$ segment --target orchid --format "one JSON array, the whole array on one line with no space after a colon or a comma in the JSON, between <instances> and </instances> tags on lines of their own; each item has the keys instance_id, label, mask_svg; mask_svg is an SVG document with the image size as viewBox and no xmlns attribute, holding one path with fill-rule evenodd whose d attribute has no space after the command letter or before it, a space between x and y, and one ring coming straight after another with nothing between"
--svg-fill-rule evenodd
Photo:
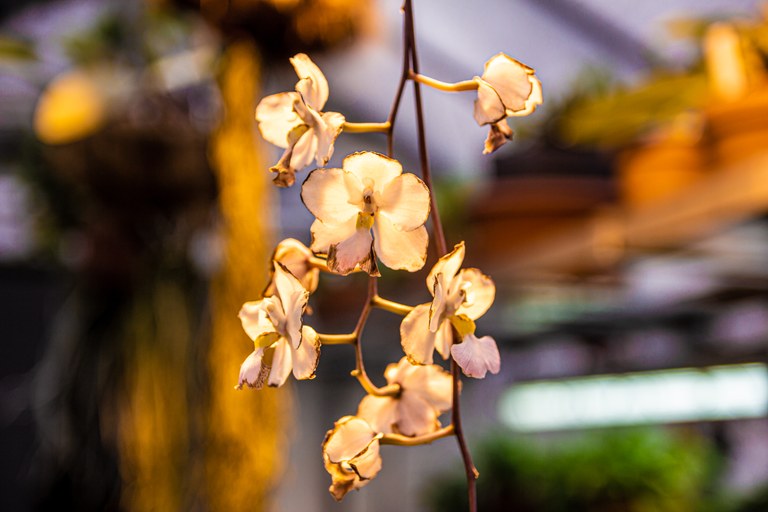
<instances>
[{"instance_id":1,"label":"orchid","mask_svg":"<svg viewBox=\"0 0 768 512\"><path fill-rule=\"evenodd\" d=\"M452 384L450 374L436 365L414 366L404 357L396 364L389 364L385 371L385 378L389 384L398 384L401 392L395 396L381 396L367 395L361 402L356 415L366 420L377 432L388 433L398 433L408 436L417 436L432 432L441 427L437 416L450 409L452 397Z\"/></svg>"},{"instance_id":2,"label":"orchid","mask_svg":"<svg viewBox=\"0 0 768 512\"><path fill-rule=\"evenodd\" d=\"M336 422L333 429L328 431L322 445L325 468L332 477L332 484L328 490L338 502L351 490L363 487L381 470L382 462L379 453L379 440L381 436L363 419L353 416L344 416Z\"/></svg>"},{"instance_id":3,"label":"orchid","mask_svg":"<svg viewBox=\"0 0 768 512\"><path fill-rule=\"evenodd\" d=\"M237 388L242 389L243 385L253 388L260 389L266 383L274 387L281 386L292 371L295 378L300 380L313 378L318 361L320 349L319 337L311 327L302 325L302 316L306 307L309 293L295 277L281 263L274 263L274 273L275 295L244 304L239 314L244 330L254 343L254 350L245 360L241 366Z\"/></svg>"},{"instance_id":4,"label":"orchid","mask_svg":"<svg viewBox=\"0 0 768 512\"><path fill-rule=\"evenodd\" d=\"M298 240L292 238L288 238L281 241L275 249L272 256L272 260L284 266L302 285L308 292L312 293L317 289L319 282L319 276L320 270L312 264L313 255L310 249ZM267 297L275 294L275 289L274 272L272 278L267 286L263 295Z\"/></svg>"},{"instance_id":5,"label":"orchid","mask_svg":"<svg viewBox=\"0 0 768 512\"><path fill-rule=\"evenodd\" d=\"M372 275L379 275L376 262L377 256L386 267L414 272L424 266L429 236L424 225L430 213L430 193L424 182L411 173L404 173L401 165L398 161L374 152L357 152L343 159L342 169L318 169L312 172L302 186L301 196L306 206L316 218L311 228L312 238L311 249L317 253L327 253L328 268L344 276L358 267Z\"/></svg>"},{"instance_id":6,"label":"orchid","mask_svg":"<svg viewBox=\"0 0 768 512\"><path fill-rule=\"evenodd\" d=\"M485 143L484 154L491 153L513 138L513 133L507 122L507 117L516 117L529 115L543 102L541 85L533 69L503 53L499 53L486 62L484 71L481 77L474 77L477 87L478 96L474 108L474 117L479 125L490 125L490 130Z\"/></svg>"},{"instance_id":7,"label":"orchid","mask_svg":"<svg viewBox=\"0 0 768 512\"><path fill-rule=\"evenodd\" d=\"M487 372L498 373L500 366L500 357L495 341L490 337L475 338L475 321L492 306L495 295L495 286L492 280L474 268L460 269L465 253L465 247L462 241L453 251L439 259L427 276L427 286L434 298L431 303L416 306L402 321L400 329L402 346L409 360L414 364L432 364L434 349L446 360L451 354L467 376L483 379ZM461 344L453 344L453 329L459 334Z\"/></svg>"},{"instance_id":8,"label":"orchid","mask_svg":"<svg viewBox=\"0 0 768 512\"><path fill-rule=\"evenodd\" d=\"M329 96L328 84L324 75L306 54L300 53L289 59L299 79L295 87L295 92L285 92L271 95L261 100L256 109L255 115L261 135L269 142L285 150L277 164L269 169L277 174L273 181L279 186L290 187L295 181L295 172L308 166L314 157L318 166L325 166L333 154L333 144L343 128L345 120L344 116L335 112L321 112Z\"/></svg>"}]
</instances>

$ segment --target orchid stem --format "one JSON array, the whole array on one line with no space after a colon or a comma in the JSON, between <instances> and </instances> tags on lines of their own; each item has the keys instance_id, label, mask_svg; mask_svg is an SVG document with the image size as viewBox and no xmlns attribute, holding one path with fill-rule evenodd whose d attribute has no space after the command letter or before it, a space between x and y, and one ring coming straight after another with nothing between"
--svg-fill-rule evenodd
<instances>
[{"instance_id":1,"label":"orchid stem","mask_svg":"<svg viewBox=\"0 0 768 512\"><path fill-rule=\"evenodd\" d=\"M388 300L376 295L372 301L372 305L381 309L400 315L404 316L410 313L414 308L414 307L402 304L392 301Z\"/></svg>"},{"instance_id":2,"label":"orchid stem","mask_svg":"<svg viewBox=\"0 0 768 512\"><path fill-rule=\"evenodd\" d=\"M434 432L420 436L410 437L398 434L383 434L379 441L380 445L418 446L419 445L430 444L434 441L454 434L454 429L453 425L449 425Z\"/></svg>"},{"instance_id":3,"label":"orchid stem","mask_svg":"<svg viewBox=\"0 0 768 512\"><path fill-rule=\"evenodd\" d=\"M356 369L351 372L351 375L357 379L368 394L381 397L386 396L392 397L400 394L401 389L399 384L392 384L380 388L374 385L370 380L364 370L360 371Z\"/></svg>"},{"instance_id":4,"label":"orchid stem","mask_svg":"<svg viewBox=\"0 0 768 512\"><path fill-rule=\"evenodd\" d=\"M388 121L381 123L361 123L345 122L343 126L343 131L350 133L388 133L392 124Z\"/></svg>"},{"instance_id":5,"label":"orchid stem","mask_svg":"<svg viewBox=\"0 0 768 512\"><path fill-rule=\"evenodd\" d=\"M420 158L422 177L430 191L431 209L431 216L438 255L441 256L447 253L447 246L436 202L432 183L426 144L425 126L421 96L420 83L414 80L413 84L418 136L418 146ZM461 385L461 373L458 365L455 360L451 359L452 391L452 423L464 464L467 484L468 503L470 512L477 512L476 480L478 475L464 437L461 420L459 392ZM403 7L407 45L409 49L411 66L409 76L419 74L418 58L416 46L413 10L412 0L405 0Z\"/></svg>"},{"instance_id":6,"label":"orchid stem","mask_svg":"<svg viewBox=\"0 0 768 512\"><path fill-rule=\"evenodd\" d=\"M411 80L435 89L447 92L453 92L474 91L478 89L478 83L474 80L468 80L452 83L440 81L427 76L412 72L409 77Z\"/></svg>"},{"instance_id":7,"label":"orchid stem","mask_svg":"<svg viewBox=\"0 0 768 512\"><path fill-rule=\"evenodd\" d=\"M322 345L334 345L351 344L355 344L357 340L357 335L353 333L345 334L326 334L318 333L319 339Z\"/></svg>"}]
</instances>

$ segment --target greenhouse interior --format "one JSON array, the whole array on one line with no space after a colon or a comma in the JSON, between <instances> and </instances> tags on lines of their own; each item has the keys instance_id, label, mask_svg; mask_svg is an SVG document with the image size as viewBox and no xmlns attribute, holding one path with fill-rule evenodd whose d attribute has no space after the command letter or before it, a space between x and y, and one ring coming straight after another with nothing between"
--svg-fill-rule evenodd
<instances>
[{"instance_id":1,"label":"greenhouse interior","mask_svg":"<svg viewBox=\"0 0 768 512\"><path fill-rule=\"evenodd\" d=\"M5 335L0 347L0 510L304 512L749 512L768 511L768 3L756 0L614 0L490 0L478 3L419 0L20 0L0 5L0 321Z\"/></svg>"}]
</instances>

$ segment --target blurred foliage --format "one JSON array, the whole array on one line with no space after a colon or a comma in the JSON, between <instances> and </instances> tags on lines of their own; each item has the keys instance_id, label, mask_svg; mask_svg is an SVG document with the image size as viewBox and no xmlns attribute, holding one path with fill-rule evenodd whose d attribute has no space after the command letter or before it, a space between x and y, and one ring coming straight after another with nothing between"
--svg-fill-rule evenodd
<instances>
[{"instance_id":1,"label":"blurred foliage","mask_svg":"<svg viewBox=\"0 0 768 512\"><path fill-rule=\"evenodd\" d=\"M37 58L35 46L32 42L0 35L0 62L6 61L33 60Z\"/></svg>"},{"instance_id":2,"label":"blurred foliage","mask_svg":"<svg viewBox=\"0 0 768 512\"><path fill-rule=\"evenodd\" d=\"M477 449L476 464L481 476L478 481L479 510L524 512L533 511L558 512L681 512L716 509L707 507L711 501L707 494L716 475L718 461L709 445L697 436L675 436L663 430L621 430L587 434L569 443L558 443L556 448L544 447L511 438L509 434L497 434L485 439ZM428 487L427 499L430 510L446 512L466 510L465 480L462 474L438 478Z\"/></svg>"}]
</instances>

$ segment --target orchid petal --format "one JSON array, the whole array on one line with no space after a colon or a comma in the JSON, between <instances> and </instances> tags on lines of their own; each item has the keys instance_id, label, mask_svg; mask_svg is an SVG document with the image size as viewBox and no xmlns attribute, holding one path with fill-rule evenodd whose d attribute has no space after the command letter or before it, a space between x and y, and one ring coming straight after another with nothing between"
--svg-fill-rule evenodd
<instances>
[{"instance_id":1,"label":"orchid petal","mask_svg":"<svg viewBox=\"0 0 768 512\"><path fill-rule=\"evenodd\" d=\"M357 416L367 421L376 432L385 433L393 433L393 426L396 422L397 400L390 397L381 397L370 395L366 395L362 400L358 407Z\"/></svg>"},{"instance_id":2,"label":"orchid petal","mask_svg":"<svg viewBox=\"0 0 768 512\"><path fill-rule=\"evenodd\" d=\"M290 168L294 170L299 170L303 169L309 165L316 156L318 144L318 140L315 128L310 127L298 140L294 146L290 161Z\"/></svg>"},{"instance_id":3,"label":"orchid petal","mask_svg":"<svg viewBox=\"0 0 768 512\"><path fill-rule=\"evenodd\" d=\"M292 129L304 123L294 110L294 102L301 101L300 95L295 92L284 92L265 97L261 100L256 109L255 116L262 137L269 142L279 147L284 148L288 147L288 136Z\"/></svg>"},{"instance_id":4,"label":"orchid petal","mask_svg":"<svg viewBox=\"0 0 768 512\"><path fill-rule=\"evenodd\" d=\"M510 110L514 112L526 110L526 101L531 97L533 90L532 77L535 70L506 55L501 53L491 58L486 64L482 79L490 85L498 94L506 110Z\"/></svg>"},{"instance_id":5,"label":"orchid petal","mask_svg":"<svg viewBox=\"0 0 768 512\"><path fill-rule=\"evenodd\" d=\"M465 336L462 343L452 345L451 350L452 357L462 369L465 375L475 378L484 378L488 370L494 374L498 373L500 369L500 355L495 340L489 336L478 338L472 334Z\"/></svg>"},{"instance_id":6,"label":"orchid petal","mask_svg":"<svg viewBox=\"0 0 768 512\"><path fill-rule=\"evenodd\" d=\"M375 256L373 250L373 239L369 229L356 229L352 236L336 244L329 247L327 262L329 269L334 272L342 275L346 275L353 271L358 265L372 275L378 275L375 262Z\"/></svg>"},{"instance_id":7,"label":"orchid petal","mask_svg":"<svg viewBox=\"0 0 768 512\"><path fill-rule=\"evenodd\" d=\"M382 460L379 453L380 449L379 443L377 439L369 444L365 450L356 457L349 461L355 472L363 483L375 477L381 469L382 465ZM358 488L363 486L361 484Z\"/></svg>"},{"instance_id":8,"label":"orchid petal","mask_svg":"<svg viewBox=\"0 0 768 512\"><path fill-rule=\"evenodd\" d=\"M423 181L411 173L404 173L392 179L384 189L378 202L379 214L389 219L396 229L403 231L411 231L423 225L427 221L430 211L430 196L429 189Z\"/></svg>"},{"instance_id":9,"label":"orchid petal","mask_svg":"<svg viewBox=\"0 0 768 512\"><path fill-rule=\"evenodd\" d=\"M312 242L311 249L314 253L327 254L331 245L335 245L344 240L352 236L356 233L356 225L357 213L344 222L338 223L325 223L319 220L315 220L311 227Z\"/></svg>"},{"instance_id":10,"label":"orchid petal","mask_svg":"<svg viewBox=\"0 0 768 512\"><path fill-rule=\"evenodd\" d=\"M293 374L296 379L301 380L312 379L314 378L320 354L320 342L317 333L310 326L302 326L302 339L298 349L293 349L292 357L293 361Z\"/></svg>"},{"instance_id":11,"label":"orchid petal","mask_svg":"<svg viewBox=\"0 0 768 512\"><path fill-rule=\"evenodd\" d=\"M358 152L350 155L345 158L342 165L343 169L355 175L364 186L370 186L366 183L370 182L375 196L380 196L384 191L390 182L398 176L402 174L402 166L397 160L374 152Z\"/></svg>"},{"instance_id":12,"label":"orchid petal","mask_svg":"<svg viewBox=\"0 0 768 512\"><path fill-rule=\"evenodd\" d=\"M317 219L325 223L339 223L344 222L351 218L356 218L357 213L361 211L363 202L362 185L357 177L341 169L331 168L327 169L318 169L311 172L302 186L301 198L308 209Z\"/></svg>"},{"instance_id":13,"label":"orchid petal","mask_svg":"<svg viewBox=\"0 0 768 512\"><path fill-rule=\"evenodd\" d=\"M304 53L300 53L289 59L296 73L300 80L296 87L298 92L300 92L308 105L314 109L320 111L324 107L329 95L329 88L326 78L314 62Z\"/></svg>"},{"instance_id":14,"label":"orchid petal","mask_svg":"<svg viewBox=\"0 0 768 512\"><path fill-rule=\"evenodd\" d=\"M444 291L447 291L447 283L451 282L458 272L463 262L465 254L465 245L463 241L455 245L454 249L449 253L443 256L438 260L430 271L426 279L427 287L433 294L435 280L440 273L442 275Z\"/></svg>"},{"instance_id":15,"label":"orchid petal","mask_svg":"<svg viewBox=\"0 0 768 512\"><path fill-rule=\"evenodd\" d=\"M401 359L413 369L403 375L400 383L405 392L410 395L415 394L419 396L431 406L441 412L449 410L452 405L452 378L449 372L436 365L414 366L409 364L405 358Z\"/></svg>"},{"instance_id":16,"label":"orchid petal","mask_svg":"<svg viewBox=\"0 0 768 512\"><path fill-rule=\"evenodd\" d=\"M235 388L240 389L245 385L251 388L260 389L262 388L270 369L262 365L262 359L265 348L260 348L253 351L244 361L241 366L240 371L238 384Z\"/></svg>"},{"instance_id":17,"label":"orchid petal","mask_svg":"<svg viewBox=\"0 0 768 512\"><path fill-rule=\"evenodd\" d=\"M324 445L324 451L328 456L330 461L336 463L344 461L349 461L365 450L374 438L376 433L367 422L360 418L352 416L347 416L339 420L336 424L334 429L327 439Z\"/></svg>"},{"instance_id":18,"label":"orchid petal","mask_svg":"<svg viewBox=\"0 0 768 512\"><path fill-rule=\"evenodd\" d=\"M266 310L266 305L274 300L270 298L257 301L251 301L244 303L238 315L241 321L243 328L248 336L254 341L260 336L267 333L276 332L276 328L270 320Z\"/></svg>"},{"instance_id":19,"label":"orchid petal","mask_svg":"<svg viewBox=\"0 0 768 512\"><path fill-rule=\"evenodd\" d=\"M476 320L486 313L493 303L495 298L495 284L491 278L475 268L462 269L457 276L463 287L466 286L464 303L456 310L456 314L465 314L471 319Z\"/></svg>"},{"instance_id":20,"label":"orchid petal","mask_svg":"<svg viewBox=\"0 0 768 512\"><path fill-rule=\"evenodd\" d=\"M292 353L290 344L286 338L283 338L274 344L274 354L272 362L271 369L268 381L268 385L272 387L278 387L283 385L291 372L292 366Z\"/></svg>"},{"instance_id":21,"label":"orchid petal","mask_svg":"<svg viewBox=\"0 0 768 512\"><path fill-rule=\"evenodd\" d=\"M426 434L434 431L438 429L440 425L437 419L438 414L434 408L420 396L416 394L408 392L404 392L398 401L397 406L397 429L399 433L408 436L414 436Z\"/></svg>"},{"instance_id":22,"label":"orchid petal","mask_svg":"<svg viewBox=\"0 0 768 512\"><path fill-rule=\"evenodd\" d=\"M316 162L318 166L325 166L331 158L334 148L334 142L341 132L345 123L345 119L342 114L334 112L321 113L321 118L316 128L316 132L318 141L317 145Z\"/></svg>"},{"instance_id":23,"label":"orchid petal","mask_svg":"<svg viewBox=\"0 0 768 512\"><path fill-rule=\"evenodd\" d=\"M514 133L507 123L506 118L490 125L489 132L484 144L483 154L489 154L495 151L505 144L513 139Z\"/></svg>"},{"instance_id":24,"label":"orchid petal","mask_svg":"<svg viewBox=\"0 0 768 512\"><path fill-rule=\"evenodd\" d=\"M432 364L433 360L433 353L435 348L436 334L429 331L429 304L423 304L415 307L403 320L400 327L401 343L403 349L409 361L414 364Z\"/></svg>"},{"instance_id":25,"label":"orchid petal","mask_svg":"<svg viewBox=\"0 0 768 512\"><path fill-rule=\"evenodd\" d=\"M428 234L426 228L422 226L410 231L399 231L386 216L377 216L373 229L375 234L374 243L377 255L383 264L392 269L413 272L422 268L426 260L428 241Z\"/></svg>"},{"instance_id":26,"label":"orchid petal","mask_svg":"<svg viewBox=\"0 0 768 512\"><path fill-rule=\"evenodd\" d=\"M478 85L478 96L474 104L474 118L479 125L493 124L502 120L506 117L506 112L504 104L496 91L490 84L475 76L475 80Z\"/></svg>"},{"instance_id":27,"label":"orchid petal","mask_svg":"<svg viewBox=\"0 0 768 512\"><path fill-rule=\"evenodd\" d=\"M292 348L297 349L301 341L302 318L309 296L309 292L302 286L301 282L286 269L282 264L274 262L274 280L278 297L281 303L285 318L285 333L290 341Z\"/></svg>"}]
</instances>

